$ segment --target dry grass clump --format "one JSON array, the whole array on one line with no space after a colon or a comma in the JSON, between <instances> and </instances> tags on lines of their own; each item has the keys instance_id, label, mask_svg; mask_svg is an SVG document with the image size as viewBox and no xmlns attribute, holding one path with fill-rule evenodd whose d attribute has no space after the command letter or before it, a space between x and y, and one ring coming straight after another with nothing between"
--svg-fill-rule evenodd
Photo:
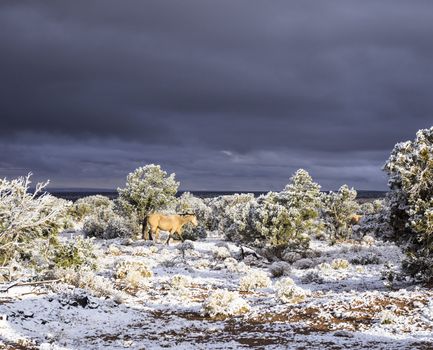
<instances>
[{"instance_id":1,"label":"dry grass clump","mask_svg":"<svg viewBox=\"0 0 433 350\"><path fill-rule=\"evenodd\" d=\"M147 265L142 262L136 261L122 261L116 265L115 270L115 276L117 280L125 284L125 289L133 289L142 287L148 282L148 278L153 276L152 270L148 269Z\"/></svg>"},{"instance_id":2,"label":"dry grass clump","mask_svg":"<svg viewBox=\"0 0 433 350\"><path fill-rule=\"evenodd\" d=\"M271 283L271 281L267 274L263 271L259 270L253 270L243 277L240 280L239 290L242 291L250 291L259 288L264 288L268 287Z\"/></svg>"},{"instance_id":3,"label":"dry grass clump","mask_svg":"<svg viewBox=\"0 0 433 350\"><path fill-rule=\"evenodd\" d=\"M192 263L193 268L200 270L204 270L209 268L210 264L210 261L207 259L201 258L203 259L199 259L193 262Z\"/></svg>"},{"instance_id":4,"label":"dry grass clump","mask_svg":"<svg viewBox=\"0 0 433 350\"><path fill-rule=\"evenodd\" d=\"M224 259L224 264L228 271L234 273L245 273L249 271L250 271L250 267L248 266L243 262L239 262L235 259L231 257Z\"/></svg>"},{"instance_id":5,"label":"dry grass clump","mask_svg":"<svg viewBox=\"0 0 433 350\"><path fill-rule=\"evenodd\" d=\"M345 259L337 259L339 258L332 260L331 265L332 268L336 270L343 269L347 269L350 265L350 263Z\"/></svg>"},{"instance_id":6,"label":"dry grass clump","mask_svg":"<svg viewBox=\"0 0 433 350\"><path fill-rule=\"evenodd\" d=\"M183 289L190 287L192 283L192 279L190 276L184 275L174 275L170 280L170 282L169 283L171 288L176 290Z\"/></svg>"},{"instance_id":7,"label":"dry grass clump","mask_svg":"<svg viewBox=\"0 0 433 350\"><path fill-rule=\"evenodd\" d=\"M381 324L383 325L392 324L396 323L398 317L393 311L389 310L383 310L383 311L379 313L379 319Z\"/></svg>"},{"instance_id":8,"label":"dry grass clump","mask_svg":"<svg viewBox=\"0 0 433 350\"><path fill-rule=\"evenodd\" d=\"M58 269L54 271L54 277L60 279L65 283L69 284L73 286L87 290L97 297L101 297L112 298L115 302L121 303L124 299L123 293L115 289L113 285L110 280L101 276L96 275L95 272L88 268L84 268L78 271L72 268L65 269Z\"/></svg>"},{"instance_id":9,"label":"dry grass clump","mask_svg":"<svg viewBox=\"0 0 433 350\"><path fill-rule=\"evenodd\" d=\"M250 310L250 306L248 305L247 301L240 297L238 293L229 291L224 289L220 290L216 290L207 298L203 304L203 310L204 314L213 317L222 316L224 317L241 315L246 313Z\"/></svg>"},{"instance_id":10,"label":"dry grass clump","mask_svg":"<svg viewBox=\"0 0 433 350\"><path fill-rule=\"evenodd\" d=\"M231 257L231 253L230 252L226 247L221 247L221 246L219 247L214 247L212 251L213 255L216 259L223 260L224 260L227 258Z\"/></svg>"},{"instance_id":11,"label":"dry grass clump","mask_svg":"<svg viewBox=\"0 0 433 350\"><path fill-rule=\"evenodd\" d=\"M122 251L116 246L112 244L107 248L106 254L116 256L118 256L122 254Z\"/></svg>"},{"instance_id":12,"label":"dry grass clump","mask_svg":"<svg viewBox=\"0 0 433 350\"><path fill-rule=\"evenodd\" d=\"M276 297L284 303L296 304L301 302L305 300L308 295L310 294L309 291L303 289L295 285L294 281L291 278L287 277L282 279L275 284L276 292Z\"/></svg>"}]
</instances>

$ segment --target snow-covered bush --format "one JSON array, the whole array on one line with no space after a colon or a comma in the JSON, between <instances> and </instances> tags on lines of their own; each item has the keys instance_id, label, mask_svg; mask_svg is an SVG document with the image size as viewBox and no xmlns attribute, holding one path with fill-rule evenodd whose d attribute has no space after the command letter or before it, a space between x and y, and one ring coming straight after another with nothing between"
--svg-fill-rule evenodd
<instances>
[{"instance_id":1,"label":"snow-covered bush","mask_svg":"<svg viewBox=\"0 0 433 350\"><path fill-rule=\"evenodd\" d=\"M390 188L389 198L390 214L390 220L394 234L393 238L401 244L407 255L407 259L403 263L403 267L406 272L418 280L427 282L433 280L433 149L433 126L429 129L422 129L417 132L415 140L399 143L394 148L384 167L389 176L388 184Z\"/></svg>"},{"instance_id":2,"label":"snow-covered bush","mask_svg":"<svg viewBox=\"0 0 433 350\"><path fill-rule=\"evenodd\" d=\"M74 202L69 212L73 216L75 220L79 221L83 221L87 216L91 216L96 214L101 209L113 209L114 202L107 197L102 195L91 195L93 196L88 196L81 198Z\"/></svg>"},{"instance_id":3,"label":"snow-covered bush","mask_svg":"<svg viewBox=\"0 0 433 350\"><path fill-rule=\"evenodd\" d=\"M246 227L250 204L255 201L253 194L235 194L233 195L229 195L221 196L207 200L207 204L211 210L211 217L208 225L211 230L217 230L225 235L228 240L234 241L238 241L242 239L239 233L244 231Z\"/></svg>"},{"instance_id":4,"label":"snow-covered bush","mask_svg":"<svg viewBox=\"0 0 433 350\"><path fill-rule=\"evenodd\" d=\"M304 276L303 274L302 281L304 283L314 283L321 284L324 282L324 278L322 277L318 271L308 271Z\"/></svg>"},{"instance_id":5,"label":"snow-covered bush","mask_svg":"<svg viewBox=\"0 0 433 350\"><path fill-rule=\"evenodd\" d=\"M127 176L126 184L126 188L118 188L119 195L119 199L125 211L134 212L142 227L142 235L144 236L145 230L144 219L150 212L166 208L171 204L175 203L176 200L175 195L179 186L179 182L176 182L174 173L168 176L167 172L163 171L159 165L151 164L138 168Z\"/></svg>"},{"instance_id":6,"label":"snow-covered bush","mask_svg":"<svg viewBox=\"0 0 433 350\"><path fill-rule=\"evenodd\" d=\"M34 192L30 191L31 177L31 173L26 176L11 180L4 179L0 179L0 265L6 264L15 253L17 249L22 249L23 244L29 243L37 237L44 237L49 240L49 237L54 235L64 226L67 221L65 217L68 209L71 203L67 201L58 199L43 191L48 184L48 181L44 183L37 183Z\"/></svg>"},{"instance_id":7,"label":"snow-covered bush","mask_svg":"<svg viewBox=\"0 0 433 350\"><path fill-rule=\"evenodd\" d=\"M147 266L144 262L136 261L120 261L115 267L115 277L120 284L126 289L134 289L139 288L144 286L148 284L148 279L153 276L153 273Z\"/></svg>"},{"instance_id":8,"label":"snow-covered bush","mask_svg":"<svg viewBox=\"0 0 433 350\"><path fill-rule=\"evenodd\" d=\"M78 236L76 239L63 243L57 244L54 249L54 254L53 261L57 267L62 268L79 268L83 266L89 267L93 269L96 268L95 261L96 257L94 253L94 245L90 239L84 239Z\"/></svg>"},{"instance_id":9,"label":"snow-covered bush","mask_svg":"<svg viewBox=\"0 0 433 350\"><path fill-rule=\"evenodd\" d=\"M192 283L192 279L190 276L186 275L175 275L173 276L172 276L169 283L171 288L176 290L183 289L190 287Z\"/></svg>"},{"instance_id":10,"label":"snow-covered bush","mask_svg":"<svg viewBox=\"0 0 433 350\"><path fill-rule=\"evenodd\" d=\"M193 242L189 241L190 240L185 240L185 241L178 245L177 245L176 249L179 250L183 258L185 258L185 254L189 251L193 251L194 250L194 246Z\"/></svg>"},{"instance_id":11,"label":"snow-covered bush","mask_svg":"<svg viewBox=\"0 0 433 350\"><path fill-rule=\"evenodd\" d=\"M65 283L72 285L79 288L85 289L89 291L94 295L98 297L102 297L111 298L116 302L121 303L124 299L123 293L115 289L110 280L102 276L97 275L96 273L89 268L85 268L77 270L71 268L61 269L57 269L52 271L53 277L60 279Z\"/></svg>"},{"instance_id":12,"label":"snow-covered bush","mask_svg":"<svg viewBox=\"0 0 433 350\"><path fill-rule=\"evenodd\" d=\"M138 232L138 228L135 220L129 217L120 216L114 205L112 205L105 207L100 207L91 215L86 217L83 226L83 231L87 237L94 237L106 239L110 239L120 237L132 237Z\"/></svg>"},{"instance_id":13,"label":"snow-covered bush","mask_svg":"<svg viewBox=\"0 0 433 350\"><path fill-rule=\"evenodd\" d=\"M350 263L356 265L362 265L379 264L382 262L381 258L377 255L371 252L367 252L367 253L357 255L350 260Z\"/></svg>"},{"instance_id":14,"label":"snow-covered bush","mask_svg":"<svg viewBox=\"0 0 433 350\"><path fill-rule=\"evenodd\" d=\"M212 249L212 253L215 258L221 260L231 257L231 254L228 248L224 247L217 247L217 246Z\"/></svg>"},{"instance_id":15,"label":"snow-covered bush","mask_svg":"<svg viewBox=\"0 0 433 350\"><path fill-rule=\"evenodd\" d=\"M115 277L118 279L124 279L133 271L139 272L139 273L142 277L147 278L152 277L153 275L152 271L150 270L144 262L138 261L120 261L120 262L116 264L115 271Z\"/></svg>"},{"instance_id":16,"label":"snow-covered bush","mask_svg":"<svg viewBox=\"0 0 433 350\"><path fill-rule=\"evenodd\" d=\"M244 276L240 279L239 288L240 291L251 291L258 288L264 288L268 287L271 283L271 281L266 272L259 270L253 270L250 272L245 276Z\"/></svg>"},{"instance_id":17,"label":"snow-covered bush","mask_svg":"<svg viewBox=\"0 0 433 350\"><path fill-rule=\"evenodd\" d=\"M389 310L384 310L380 312L378 316L381 325L393 324L397 322L398 317L393 311Z\"/></svg>"},{"instance_id":18,"label":"snow-covered bush","mask_svg":"<svg viewBox=\"0 0 433 350\"><path fill-rule=\"evenodd\" d=\"M203 306L203 310L204 314L213 317L219 317L238 316L247 313L250 309L247 301L240 297L238 293L229 291L223 289L221 290L217 290L211 293L209 297L204 301Z\"/></svg>"},{"instance_id":19,"label":"snow-covered bush","mask_svg":"<svg viewBox=\"0 0 433 350\"><path fill-rule=\"evenodd\" d=\"M287 277L280 280L275 283L276 296L279 300L284 303L296 304L304 301L309 294L309 292L295 285L294 281L291 278Z\"/></svg>"},{"instance_id":20,"label":"snow-covered bush","mask_svg":"<svg viewBox=\"0 0 433 350\"><path fill-rule=\"evenodd\" d=\"M375 237L387 240L393 239L394 235L393 229L391 225L391 211L389 203L389 197L381 200L376 200L372 203L373 207L368 210L363 211L363 218L359 224L359 232L364 242L364 237L369 237L373 238Z\"/></svg>"},{"instance_id":21,"label":"snow-covered bush","mask_svg":"<svg viewBox=\"0 0 433 350\"><path fill-rule=\"evenodd\" d=\"M286 275L287 275L290 273L291 269L290 265L286 262L282 261L278 261L273 263L272 264L269 268L269 271L273 277L280 277Z\"/></svg>"},{"instance_id":22,"label":"snow-covered bush","mask_svg":"<svg viewBox=\"0 0 433 350\"><path fill-rule=\"evenodd\" d=\"M349 268L350 264L346 259L341 259L337 258L333 260L332 260L331 264L330 264L332 268L336 270L345 269Z\"/></svg>"},{"instance_id":23,"label":"snow-covered bush","mask_svg":"<svg viewBox=\"0 0 433 350\"><path fill-rule=\"evenodd\" d=\"M347 185L343 185L337 192L330 192L327 194L323 194L323 202L324 204L322 214L325 224L326 231L329 237L333 241L349 238L352 234L351 222L353 217L359 210L359 204L355 201L357 193L354 189L350 189Z\"/></svg>"}]
</instances>

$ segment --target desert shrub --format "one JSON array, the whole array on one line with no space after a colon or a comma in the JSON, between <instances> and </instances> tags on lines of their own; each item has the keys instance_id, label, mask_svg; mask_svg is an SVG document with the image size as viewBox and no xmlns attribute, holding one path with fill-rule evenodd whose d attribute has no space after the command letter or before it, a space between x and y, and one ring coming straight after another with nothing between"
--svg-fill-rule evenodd
<instances>
[{"instance_id":1,"label":"desert shrub","mask_svg":"<svg viewBox=\"0 0 433 350\"><path fill-rule=\"evenodd\" d=\"M309 294L309 292L295 285L294 281L291 278L287 277L280 280L275 283L276 296L282 303L296 304L304 301Z\"/></svg>"},{"instance_id":2,"label":"desert shrub","mask_svg":"<svg viewBox=\"0 0 433 350\"><path fill-rule=\"evenodd\" d=\"M359 211L359 204L355 201L357 193L354 189L350 189L347 185L343 185L337 192L331 192L323 195L323 200L324 204L322 212L322 216L325 223L325 227L329 237L332 241L349 238L352 234L351 222L353 216Z\"/></svg>"},{"instance_id":3,"label":"desert shrub","mask_svg":"<svg viewBox=\"0 0 433 350\"><path fill-rule=\"evenodd\" d=\"M266 272L259 270L254 270L250 272L245 276L240 279L239 290L242 291L251 291L258 288L264 288L268 287L271 283L271 281Z\"/></svg>"},{"instance_id":4,"label":"desert shrub","mask_svg":"<svg viewBox=\"0 0 433 350\"><path fill-rule=\"evenodd\" d=\"M333 269L338 270L343 269L347 269L350 265L350 263L345 259L341 259L337 258L337 259L332 260L331 264L330 264Z\"/></svg>"},{"instance_id":5,"label":"desert shrub","mask_svg":"<svg viewBox=\"0 0 433 350\"><path fill-rule=\"evenodd\" d=\"M38 237L46 239L48 241L54 236L56 236L59 230L67 225L67 218L66 213L71 203L67 201L58 199L50 195L44 191L48 183L37 183L34 191L30 192L31 177L31 173L26 176L11 180L4 179L0 179L0 265L6 264L18 250L23 250L25 246L31 249L30 242Z\"/></svg>"},{"instance_id":6,"label":"desert shrub","mask_svg":"<svg viewBox=\"0 0 433 350\"><path fill-rule=\"evenodd\" d=\"M376 264L380 264L382 261L379 256L376 255L376 254L369 252L371 253L367 253L356 256L350 260L350 263L356 265L365 265Z\"/></svg>"},{"instance_id":7,"label":"desert shrub","mask_svg":"<svg viewBox=\"0 0 433 350\"><path fill-rule=\"evenodd\" d=\"M176 275L172 276L169 283L172 290L173 289L177 290L184 289L190 287L192 283L192 279L190 276L182 275Z\"/></svg>"},{"instance_id":8,"label":"desert shrub","mask_svg":"<svg viewBox=\"0 0 433 350\"><path fill-rule=\"evenodd\" d=\"M115 203L107 197L102 195L91 195L93 196L88 196L81 198L74 202L69 211L70 215L77 221L83 221L86 217L90 216L95 215L102 209L113 209Z\"/></svg>"},{"instance_id":9,"label":"desert shrub","mask_svg":"<svg viewBox=\"0 0 433 350\"><path fill-rule=\"evenodd\" d=\"M144 221L146 217L150 212L166 208L176 201L175 195L180 184L175 181L175 173L168 176L166 172L158 165L151 164L138 168L127 176L126 184L125 188L119 188L119 201L124 209L124 211L133 213L142 227L142 234L144 238L145 226Z\"/></svg>"},{"instance_id":10,"label":"desert shrub","mask_svg":"<svg viewBox=\"0 0 433 350\"><path fill-rule=\"evenodd\" d=\"M269 268L269 271L273 277L280 277L286 275L287 275L290 273L291 269L290 265L286 262L282 261L278 261L273 263L272 264Z\"/></svg>"},{"instance_id":11,"label":"desert shrub","mask_svg":"<svg viewBox=\"0 0 433 350\"><path fill-rule=\"evenodd\" d=\"M232 256L228 248L224 247L214 247L212 250L213 257L220 260L223 260Z\"/></svg>"},{"instance_id":12,"label":"desert shrub","mask_svg":"<svg viewBox=\"0 0 433 350\"><path fill-rule=\"evenodd\" d=\"M53 276L52 277L60 279L65 283L87 290L97 297L111 298L118 303L122 303L125 298L122 292L115 289L110 280L102 276L97 275L96 273L89 268L84 267L84 268L78 270L70 268L62 269L56 269L51 272Z\"/></svg>"},{"instance_id":13,"label":"desert shrub","mask_svg":"<svg viewBox=\"0 0 433 350\"><path fill-rule=\"evenodd\" d=\"M122 261L116 264L114 273L115 277L120 284L122 288L127 289L125 290L140 288L146 286L148 283L148 279L153 276L153 273L147 266L144 262L136 261Z\"/></svg>"},{"instance_id":14,"label":"desert shrub","mask_svg":"<svg viewBox=\"0 0 433 350\"><path fill-rule=\"evenodd\" d=\"M403 263L403 269L417 280L428 282L433 280L433 157L433 126L429 129L422 129L417 132L415 140L399 143L394 148L384 167L389 176L388 184L390 189L389 197L390 221L394 233L393 237L403 248L407 255L407 259Z\"/></svg>"},{"instance_id":15,"label":"desert shrub","mask_svg":"<svg viewBox=\"0 0 433 350\"><path fill-rule=\"evenodd\" d=\"M94 253L94 247L92 241L89 239L84 239L80 237L75 238L77 239L63 243L57 244L54 249L53 261L58 268L79 268L85 266L95 269L96 267L95 263L96 257Z\"/></svg>"},{"instance_id":16,"label":"desert shrub","mask_svg":"<svg viewBox=\"0 0 433 350\"><path fill-rule=\"evenodd\" d=\"M130 237L135 235L138 231L138 227L135 220L128 217L120 216L114 206L107 207L101 207L95 211L93 215L87 216L83 225L83 231L87 237L93 237L106 239L110 239L120 237Z\"/></svg>"},{"instance_id":17,"label":"desert shrub","mask_svg":"<svg viewBox=\"0 0 433 350\"><path fill-rule=\"evenodd\" d=\"M239 203L231 207L227 207L225 213L225 219L221 221L224 232L229 240L244 242L257 247L264 249L264 254L268 255L271 253L281 258L284 252L293 251L304 251L309 247L310 236L316 233L321 227L319 216L320 204L320 186L316 184L305 170L299 169L291 178L289 183L281 193L270 192L255 199L251 197L243 203Z\"/></svg>"},{"instance_id":18,"label":"desert shrub","mask_svg":"<svg viewBox=\"0 0 433 350\"><path fill-rule=\"evenodd\" d=\"M360 223L359 231L361 236L365 237L369 236L373 238L374 237L380 238L384 240L392 240L394 237L394 231L391 224L391 211L389 198L386 198L382 200L377 200L372 203L373 207L373 211L364 212L362 221Z\"/></svg>"},{"instance_id":19,"label":"desert shrub","mask_svg":"<svg viewBox=\"0 0 433 350\"><path fill-rule=\"evenodd\" d=\"M208 225L209 229L214 230L218 230L225 233L225 229L229 227L233 222L236 222L237 214L238 210L234 210L234 206L240 209L246 206L249 202L254 201L254 194L235 194L233 195L226 195L208 199L205 202L211 211L211 215L210 220Z\"/></svg>"},{"instance_id":20,"label":"desert shrub","mask_svg":"<svg viewBox=\"0 0 433 350\"><path fill-rule=\"evenodd\" d=\"M315 283L320 284L324 283L324 279L320 274L318 271L308 271L302 278L302 282L305 283Z\"/></svg>"},{"instance_id":21,"label":"desert shrub","mask_svg":"<svg viewBox=\"0 0 433 350\"><path fill-rule=\"evenodd\" d=\"M384 325L393 324L398 320L398 316L391 310L384 310L380 312L378 316L380 324Z\"/></svg>"},{"instance_id":22,"label":"desert shrub","mask_svg":"<svg viewBox=\"0 0 433 350\"><path fill-rule=\"evenodd\" d=\"M195 241L201 239L205 239L207 236L207 232L205 228L199 223L199 224L196 228L192 225L185 225L182 230L182 239L186 240ZM175 236L180 236L176 234L172 236L176 239L181 239L181 237L177 237Z\"/></svg>"},{"instance_id":23,"label":"desert shrub","mask_svg":"<svg viewBox=\"0 0 433 350\"><path fill-rule=\"evenodd\" d=\"M249 305L244 299L240 297L238 293L229 291L222 289L224 290L217 290L211 293L209 297L204 301L203 306L203 310L204 314L213 317L219 317L238 316L247 313L250 309Z\"/></svg>"}]
</instances>

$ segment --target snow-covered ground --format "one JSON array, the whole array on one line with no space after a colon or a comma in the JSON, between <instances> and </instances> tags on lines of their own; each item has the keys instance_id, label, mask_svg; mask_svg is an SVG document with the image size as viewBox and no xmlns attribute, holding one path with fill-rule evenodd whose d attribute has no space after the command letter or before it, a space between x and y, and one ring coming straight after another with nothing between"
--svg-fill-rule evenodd
<instances>
[{"instance_id":1,"label":"snow-covered ground","mask_svg":"<svg viewBox=\"0 0 433 350\"><path fill-rule=\"evenodd\" d=\"M193 242L193 249L180 250L180 242L168 246L141 241L103 240L95 241L98 258L98 274L110 280L113 287L122 291L123 302L118 304L114 300L94 297L91 292L61 284L49 286L34 286L14 287L0 295L0 348L13 349L161 349L165 348L188 349L238 349L251 347L273 349L433 349L433 291L402 282L390 286L382 277L384 271L398 267L402 254L395 245L380 242L348 243L330 246L325 242L313 241L310 257L299 260L289 266L278 266L282 276L274 277L271 271L279 270L265 260L249 256L241 261L238 247L214 236L203 241ZM209 297L216 290L236 291L249 308L235 316L210 315L205 306ZM132 261L132 267L144 264L151 273L147 275L130 275L129 279L115 278L114 269L123 261ZM280 286L288 277L293 280L301 297L294 303L282 302ZM240 280L246 276L264 276L256 271L263 271L271 280L263 279L264 287L240 291Z\"/></svg>"}]
</instances>

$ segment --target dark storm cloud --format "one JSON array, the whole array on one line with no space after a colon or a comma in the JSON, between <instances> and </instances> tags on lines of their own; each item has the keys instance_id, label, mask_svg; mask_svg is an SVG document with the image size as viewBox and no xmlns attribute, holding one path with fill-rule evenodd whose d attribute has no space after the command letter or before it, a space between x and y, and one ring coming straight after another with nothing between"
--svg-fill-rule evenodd
<instances>
[{"instance_id":1,"label":"dark storm cloud","mask_svg":"<svg viewBox=\"0 0 433 350\"><path fill-rule=\"evenodd\" d=\"M136 1L3 1L0 5L0 147L1 153L0 172L4 175L14 174L26 169L54 178L57 185L113 187L133 168L147 162L159 163L180 176L184 188L279 189L297 167L306 167L326 188L334 188L343 182L365 188L384 188L386 182L379 168L396 142L412 138L417 129L431 126L433 118L433 66L433 4L429 1L325 1Z\"/></svg>"}]
</instances>

